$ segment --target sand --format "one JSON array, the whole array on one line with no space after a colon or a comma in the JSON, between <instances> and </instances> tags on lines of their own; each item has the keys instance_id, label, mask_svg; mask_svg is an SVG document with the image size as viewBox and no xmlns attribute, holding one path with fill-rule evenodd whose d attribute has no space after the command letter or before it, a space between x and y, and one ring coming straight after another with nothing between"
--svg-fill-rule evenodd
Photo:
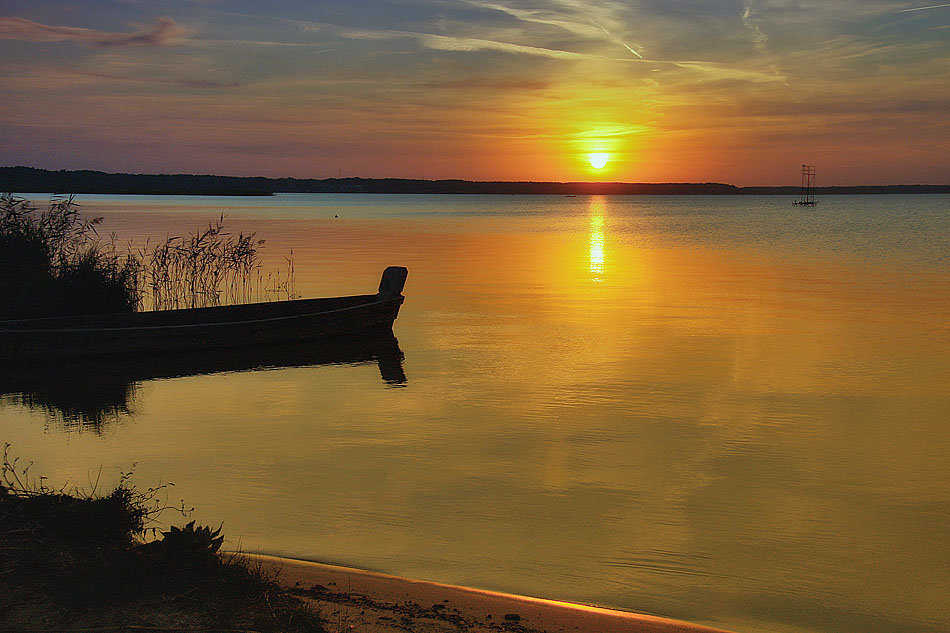
<instances>
[{"instance_id":1,"label":"sand","mask_svg":"<svg viewBox=\"0 0 950 633\"><path fill-rule=\"evenodd\" d=\"M485 633L503 631L559 633L727 633L720 629L648 615L422 581L338 566L258 555L249 558L260 561L266 569L277 572L278 582L311 603L326 621L331 632L358 631L365 633L455 633L460 632Z\"/></svg>"}]
</instances>

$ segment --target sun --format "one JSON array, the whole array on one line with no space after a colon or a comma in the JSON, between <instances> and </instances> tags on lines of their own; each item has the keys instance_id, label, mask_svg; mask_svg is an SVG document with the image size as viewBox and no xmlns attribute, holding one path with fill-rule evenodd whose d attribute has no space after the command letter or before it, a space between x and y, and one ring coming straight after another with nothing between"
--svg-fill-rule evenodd
<instances>
[{"instance_id":1,"label":"sun","mask_svg":"<svg viewBox=\"0 0 950 633\"><path fill-rule=\"evenodd\" d=\"M596 153L591 153L588 155L588 159L591 166L595 169L601 169L605 167L609 159L609 154L600 152Z\"/></svg>"}]
</instances>

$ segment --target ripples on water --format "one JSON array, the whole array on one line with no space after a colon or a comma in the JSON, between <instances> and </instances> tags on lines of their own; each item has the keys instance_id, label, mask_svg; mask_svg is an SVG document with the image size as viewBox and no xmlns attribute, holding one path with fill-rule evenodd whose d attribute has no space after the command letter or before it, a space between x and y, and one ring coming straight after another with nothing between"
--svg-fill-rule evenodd
<instances>
[{"instance_id":1,"label":"ripples on water","mask_svg":"<svg viewBox=\"0 0 950 633\"><path fill-rule=\"evenodd\" d=\"M385 265L408 265L407 301L396 324L397 353L224 365L219 373L160 371L149 361L136 370L81 369L114 400L90 425L82 408L64 412L69 386L4 383L0 433L52 481L85 481L103 464L105 474L138 462L137 479L144 485L169 480L206 523L225 521L225 532L247 549L339 562L434 580L615 606L715 624L740 631L932 631L950 628L950 552L950 468L947 464L950 367L950 199L946 196L827 196L816 209L794 207L783 197L602 197L281 195L272 198L86 197L80 201L122 239L165 236L199 228L224 210L236 230L257 230L271 264L294 252L299 288L306 297L372 292Z\"/></svg>"}]
</instances>

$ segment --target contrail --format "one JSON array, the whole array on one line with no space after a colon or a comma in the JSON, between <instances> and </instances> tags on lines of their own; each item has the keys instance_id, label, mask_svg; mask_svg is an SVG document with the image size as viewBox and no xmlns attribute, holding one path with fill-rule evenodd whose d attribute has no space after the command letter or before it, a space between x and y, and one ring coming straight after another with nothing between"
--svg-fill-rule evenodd
<instances>
[{"instance_id":1,"label":"contrail","mask_svg":"<svg viewBox=\"0 0 950 633\"><path fill-rule=\"evenodd\" d=\"M626 44L622 42L620 42L626 49L637 57L641 59L644 59L641 54L640 54L635 50Z\"/></svg>"},{"instance_id":2,"label":"contrail","mask_svg":"<svg viewBox=\"0 0 950 633\"><path fill-rule=\"evenodd\" d=\"M897 11L898 13L903 12L908 12L926 10L933 9L937 8L950 7L950 4L941 4L939 5L935 5L915 8L911 8Z\"/></svg>"},{"instance_id":3,"label":"contrail","mask_svg":"<svg viewBox=\"0 0 950 633\"><path fill-rule=\"evenodd\" d=\"M607 29L602 26L595 23L592 23L605 33L609 37L626 48L630 52L641 60L644 59L642 55L634 49L622 41L612 35Z\"/></svg>"}]
</instances>

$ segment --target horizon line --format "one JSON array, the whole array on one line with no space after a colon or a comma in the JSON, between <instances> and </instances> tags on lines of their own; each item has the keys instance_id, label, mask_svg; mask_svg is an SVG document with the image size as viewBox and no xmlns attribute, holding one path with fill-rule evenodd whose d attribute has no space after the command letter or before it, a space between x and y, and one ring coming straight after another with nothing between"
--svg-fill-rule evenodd
<instances>
[{"instance_id":1,"label":"horizon line","mask_svg":"<svg viewBox=\"0 0 950 633\"><path fill-rule=\"evenodd\" d=\"M516 185L555 185L630 186L636 185L657 186L716 186L747 189L800 188L800 182L780 185L738 185L731 183L712 181L644 181L596 180L592 181L576 180L500 180L496 179L480 180L457 177L449 178L404 177L388 176L338 176L332 177L266 176L244 176L208 173L171 173L115 172L84 168L78 169L54 169L24 165L0 165L2 170L23 169L52 173L75 173L87 172L113 176L154 177L183 177L249 180L337 181L398 181L428 183L453 183ZM848 185L826 184L813 186L816 189L837 188L890 187L950 187L950 183L892 183L883 184L868 184Z\"/></svg>"}]
</instances>

